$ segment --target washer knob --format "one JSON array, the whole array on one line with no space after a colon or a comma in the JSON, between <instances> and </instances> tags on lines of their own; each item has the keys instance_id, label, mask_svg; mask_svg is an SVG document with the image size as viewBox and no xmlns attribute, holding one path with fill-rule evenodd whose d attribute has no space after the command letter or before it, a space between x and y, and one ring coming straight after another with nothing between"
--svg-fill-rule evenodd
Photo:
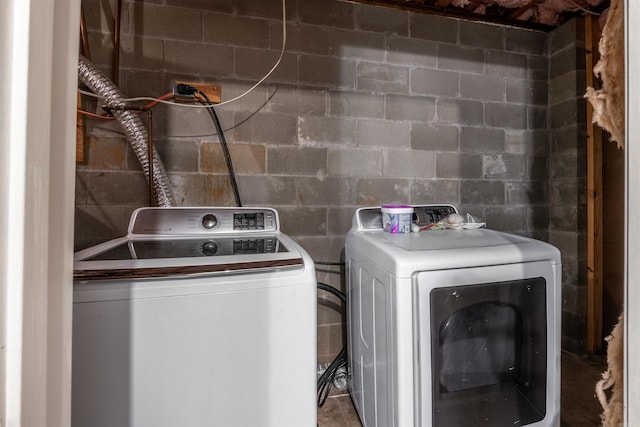
<instances>
[{"instance_id":1,"label":"washer knob","mask_svg":"<svg viewBox=\"0 0 640 427\"><path fill-rule=\"evenodd\" d=\"M204 243L201 247L201 251L203 255L207 256L211 256L215 255L218 251L218 244L212 241L209 241Z\"/></svg>"},{"instance_id":2,"label":"washer knob","mask_svg":"<svg viewBox=\"0 0 640 427\"><path fill-rule=\"evenodd\" d=\"M206 214L202 219L202 223L203 227L207 229L211 229L215 227L216 226L218 221L217 220L216 216L212 214Z\"/></svg>"}]
</instances>

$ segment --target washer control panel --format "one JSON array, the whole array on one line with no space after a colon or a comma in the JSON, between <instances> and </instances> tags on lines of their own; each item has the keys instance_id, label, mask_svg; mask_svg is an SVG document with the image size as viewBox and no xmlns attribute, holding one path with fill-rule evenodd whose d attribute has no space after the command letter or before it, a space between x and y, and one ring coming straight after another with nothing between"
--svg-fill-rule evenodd
<instances>
[{"instance_id":1,"label":"washer control panel","mask_svg":"<svg viewBox=\"0 0 640 427\"><path fill-rule=\"evenodd\" d=\"M272 232L279 231L279 221L277 212L270 208L226 208L220 207L172 208L140 208L133 213L129 226L129 235L192 235L233 233Z\"/></svg>"}]
</instances>

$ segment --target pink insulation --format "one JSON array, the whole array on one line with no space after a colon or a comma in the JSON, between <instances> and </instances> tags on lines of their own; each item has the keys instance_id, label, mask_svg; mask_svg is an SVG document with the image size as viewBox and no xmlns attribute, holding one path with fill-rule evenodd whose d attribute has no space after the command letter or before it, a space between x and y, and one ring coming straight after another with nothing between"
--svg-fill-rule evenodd
<instances>
[{"instance_id":1,"label":"pink insulation","mask_svg":"<svg viewBox=\"0 0 640 427\"><path fill-rule=\"evenodd\" d=\"M461 7L465 7L471 4L475 5L473 12L479 14L485 14L487 10L487 6L497 5L503 8L517 10L518 12L517 18L521 20L533 20L546 25L554 25L558 24L558 18L564 12L588 11L592 8L601 4L607 0L483 0L479 1L461 0L452 0L449 4L453 6Z\"/></svg>"}]
</instances>

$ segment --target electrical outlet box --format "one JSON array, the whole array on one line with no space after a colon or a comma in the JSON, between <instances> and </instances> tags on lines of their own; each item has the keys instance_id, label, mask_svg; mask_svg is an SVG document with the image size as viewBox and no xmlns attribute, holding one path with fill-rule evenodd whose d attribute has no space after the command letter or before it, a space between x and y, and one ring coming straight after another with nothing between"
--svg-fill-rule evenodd
<instances>
[{"instance_id":1,"label":"electrical outlet box","mask_svg":"<svg viewBox=\"0 0 640 427\"><path fill-rule=\"evenodd\" d=\"M221 103L221 87L218 85L207 83L197 82L175 81L173 89L174 98L176 102L192 103L197 101L196 95L201 99L203 98L197 93L200 91L204 93L211 103ZM197 89L194 93L190 88Z\"/></svg>"}]
</instances>

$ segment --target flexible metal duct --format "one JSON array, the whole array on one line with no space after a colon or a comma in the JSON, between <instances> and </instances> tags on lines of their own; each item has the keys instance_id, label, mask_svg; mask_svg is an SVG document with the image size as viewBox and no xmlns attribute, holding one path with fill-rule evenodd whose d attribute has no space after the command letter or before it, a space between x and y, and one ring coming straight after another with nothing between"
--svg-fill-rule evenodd
<instances>
[{"instance_id":1,"label":"flexible metal duct","mask_svg":"<svg viewBox=\"0 0 640 427\"><path fill-rule=\"evenodd\" d=\"M90 90L104 98L105 105L119 122L124 130L126 138L133 149L149 182L150 168L151 164L153 169L153 187L157 206L167 207L173 205L173 198L169 189L167 174L155 149L152 152L152 165L149 161L149 150L147 138L147 131L136 112L127 110L126 102L122 101L124 96L117 86L87 59L80 55L78 65L78 77Z\"/></svg>"}]
</instances>

